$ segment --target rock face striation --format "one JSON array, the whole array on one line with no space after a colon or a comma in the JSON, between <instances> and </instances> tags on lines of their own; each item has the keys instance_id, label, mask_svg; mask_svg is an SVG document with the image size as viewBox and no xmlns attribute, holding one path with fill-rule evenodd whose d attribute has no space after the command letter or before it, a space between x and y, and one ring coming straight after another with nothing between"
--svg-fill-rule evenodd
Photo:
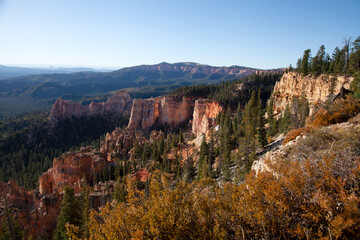
<instances>
[{"instance_id":1,"label":"rock face striation","mask_svg":"<svg viewBox=\"0 0 360 240\"><path fill-rule=\"evenodd\" d=\"M303 76L303 74L294 72L284 73L284 74L280 81L276 83L272 97L274 102L273 109L274 107L274 116L277 116L285 110L287 104L291 102L293 96L299 97L303 92L307 98L309 102L310 108L310 114L314 107L317 102L323 102L327 100L330 93L335 95L339 93L342 87L346 89L350 89L351 82L353 81L353 77L343 76L335 76L324 74L317 76L310 76L312 75Z\"/></svg>"},{"instance_id":2,"label":"rock face striation","mask_svg":"<svg viewBox=\"0 0 360 240\"><path fill-rule=\"evenodd\" d=\"M132 99L128 93L123 90L119 90L112 96L110 96L106 102L93 102L90 104L85 106L66 100L60 98L56 100L50 112L49 118L48 118L51 124L55 124L61 119L73 117L89 116L102 115L108 113L110 113L114 115L129 114L131 110L132 103Z\"/></svg>"},{"instance_id":3,"label":"rock face striation","mask_svg":"<svg viewBox=\"0 0 360 240\"><path fill-rule=\"evenodd\" d=\"M215 124L215 120L218 114L222 111L222 108L217 101L211 101L203 99L200 99L195 101L195 105L193 113L192 128L192 132L197 136L204 134Z\"/></svg>"},{"instance_id":4,"label":"rock face striation","mask_svg":"<svg viewBox=\"0 0 360 240\"><path fill-rule=\"evenodd\" d=\"M195 98L191 97L183 96L165 96L161 97L146 99L137 99L133 100L133 103L129 123L127 129L131 130L140 129L144 130L148 130L153 127L160 126L172 128L178 127L182 124L191 119L195 103Z\"/></svg>"}]
</instances>

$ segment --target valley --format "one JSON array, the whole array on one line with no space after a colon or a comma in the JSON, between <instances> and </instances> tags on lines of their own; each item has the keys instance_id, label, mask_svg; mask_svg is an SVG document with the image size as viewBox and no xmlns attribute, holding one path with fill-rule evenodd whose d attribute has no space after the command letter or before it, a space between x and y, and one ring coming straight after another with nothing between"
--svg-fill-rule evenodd
<instances>
[{"instance_id":1,"label":"valley","mask_svg":"<svg viewBox=\"0 0 360 240\"><path fill-rule=\"evenodd\" d=\"M262 70L239 67L214 67L192 63L144 65L108 73L79 73L22 77L4 81L20 84L26 79L34 85L4 93L5 97L22 98L52 102L50 111L37 111L2 120L0 126L0 233L4 236L32 239L175 239L237 239L254 238L275 239L281 236L291 239L314 239L327 238L350 239L358 235L360 197L357 190L360 186L360 131L359 68L359 47L345 62L320 57L319 53L310 59L306 50L296 69L290 67L283 70ZM147 87L159 90L158 94L148 96ZM69 91L78 94L79 98L68 97ZM136 88L140 95L134 94Z\"/></svg>"},{"instance_id":2,"label":"valley","mask_svg":"<svg viewBox=\"0 0 360 240\"><path fill-rule=\"evenodd\" d=\"M177 63L171 64L163 62L163 63L152 65L144 65L125 68L110 72L97 72L87 71L71 73L44 74L38 75L29 75L6 79L1 79L0 90L0 102L5 103L0 105L0 118L7 118L35 111L49 111L56 99L60 97L64 99L80 102L96 100L101 95L106 97L110 95L118 89L126 89L133 98L144 98L155 97L169 93L174 89L181 86L191 85L203 83L210 84L247 76L254 73L258 74L263 73L275 73L281 69L264 70L238 66L226 67L217 67L194 63Z\"/></svg>"}]
</instances>

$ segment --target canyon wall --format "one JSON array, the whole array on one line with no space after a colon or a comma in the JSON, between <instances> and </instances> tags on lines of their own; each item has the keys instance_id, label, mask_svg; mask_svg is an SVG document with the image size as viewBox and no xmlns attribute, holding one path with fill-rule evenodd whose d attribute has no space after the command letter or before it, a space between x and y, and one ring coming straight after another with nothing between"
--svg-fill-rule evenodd
<instances>
[{"instance_id":1,"label":"canyon wall","mask_svg":"<svg viewBox=\"0 0 360 240\"><path fill-rule=\"evenodd\" d=\"M19 221L22 225L29 239L37 239L37 237L44 239L51 239L52 233L56 226L57 218L60 208L60 201L58 195L46 196L40 196L36 190L30 191L18 186L15 181L12 180L7 183L0 182L0 225L6 221L4 221L6 208L8 208L11 213L16 215Z\"/></svg>"},{"instance_id":2,"label":"canyon wall","mask_svg":"<svg viewBox=\"0 0 360 240\"><path fill-rule=\"evenodd\" d=\"M162 126L165 127L174 128L178 127L185 122L190 120L192 116L195 103L195 98L191 97L181 96L164 96L162 97L153 98L147 99L135 99L133 103L129 123L127 128L130 130L148 130L152 127Z\"/></svg>"},{"instance_id":3,"label":"canyon wall","mask_svg":"<svg viewBox=\"0 0 360 240\"><path fill-rule=\"evenodd\" d=\"M214 125L216 116L221 112L222 108L217 102L202 99L196 100L192 97L180 96L165 96L156 98L144 99L136 99L132 101L132 108L129 123L127 129L122 129L118 128L111 132L106 134L105 139L101 144L100 150L93 150L89 147L84 147L76 152L68 152L53 160L53 166L46 172L42 174L39 180L39 188L40 194L60 194L64 186L69 186L74 188L75 192L80 192L84 184L82 178L85 177L87 182L91 182L93 173L99 171L111 164L120 156L131 156L135 137L138 144L143 145L146 140L141 131L134 130L150 130L154 127L168 127L172 129L187 123L193 118L192 125L192 130L197 136L207 132L210 127ZM87 106L83 107L78 104L69 102L65 104L66 107L56 116L61 118L67 116L80 116ZM152 132L150 138L156 138L156 134L164 134L160 132ZM58 109L55 105L52 109ZM118 103L124 101L114 101ZM80 107L80 111L76 110Z\"/></svg>"},{"instance_id":4,"label":"canyon wall","mask_svg":"<svg viewBox=\"0 0 360 240\"><path fill-rule=\"evenodd\" d=\"M39 180L39 190L40 194L48 194L61 193L63 187L68 186L73 187L76 193L80 192L85 183L81 180L84 176L87 182L91 182L93 172L96 171L96 172L101 171L104 166L106 162L102 156L99 152L88 147L83 147L80 151L76 152L69 152L65 153L61 156L53 160L53 166L46 172L42 174Z\"/></svg>"},{"instance_id":5,"label":"canyon wall","mask_svg":"<svg viewBox=\"0 0 360 240\"><path fill-rule=\"evenodd\" d=\"M222 111L222 108L217 101L211 101L203 99L200 99L195 101L195 105L193 113L192 128L192 132L197 136L204 134L215 124L215 120L218 114Z\"/></svg>"},{"instance_id":6,"label":"canyon wall","mask_svg":"<svg viewBox=\"0 0 360 240\"><path fill-rule=\"evenodd\" d=\"M132 100L130 96L127 92L123 90L119 90L112 96L110 96L106 102L93 102L90 104L85 106L66 100L60 98L56 100L50 112L49 118L48 118L51 124L55 124L61 119L73 117L89 116L102 115L108 113L115 115L129 114L131 110L132 104Z\"/></svg>"},{"instance_id":7,"label":"canyon wall","mask_svg":"<svg viewBox=\"0 0 360 240\"><path fill-rule=\"evenodd\" d=\"M135 144L144 145L146 141L142 130L148 131L158 127L173 129L189 123L192 118L192 131L197 135L204 133L215 123L215 118L222 109L218 102L201 99L197 101L195 97L177 96L168 96L146 99L138 99L132 100L126 92L120 91L103 103L92 103L87 106L59 99L55 103L51 111L49 118L51 122L55 123L61 119L69 117L77 117L108 113L115 114L120 114L131 111L130 121L126 129L117 128L113 131L106 134L105 140L101 142L100 150L89 147L83 147L78 151L65 153L61 156L53 160L53 166L39 177L39 191L29 193L22 190L14 193L10 199L14 204L13 208L24 208L24 214L35 212L29 221L36 225L29 228L41 231L47 231L45 235L50 236L56 225L56 220L60 207L60 201L64 187L68 186L74 188L75 193L80 193L86 183L92 182L94 173L101 172L105 169L115 165L115 161L122 155L129 159L133 158ZM95 192L90 194L93 203L92 207L103 205L105 200L109 197L109 190L100 182L93 187ZM139 181L146 181L150 174L147 169L143 168L134 172L133 176ZM163 132L151 131L149 142L164 136ZM115 182L110 181L110 187L114 188ZM15 185L8 188L18 189ZM26 202L26 206L21 206L22 202ZM0 189L6 187L0 185ZM37 228L43 225L42 229ZM33 236L38 236L35 232Z\"/></svg>"},{"instance_id":8,"label":"canyon wall","mask_svg":"<svg viewBox=\"0 0 360 240\"><path fill-rule=\"evenodd\" d=\"M293 96L299 97L303 93L305 94L309 102L310 108L310 114L314 107L317 102L325 102L328 98L329 94L333 94L335 95L339 93L342 87L346 89L350 89L351 82L353 81L353 77L343 76L335 76L326 74L322 74L318 76L306 75L308 76L303 76L303 74L295 72L284 73L284 74L280 81L275 84L274 90L272 95L274 103L273 107L274 109L274 116L277 116L285 110L287 104L291 102Z\"/></svg>"}]
</instances>

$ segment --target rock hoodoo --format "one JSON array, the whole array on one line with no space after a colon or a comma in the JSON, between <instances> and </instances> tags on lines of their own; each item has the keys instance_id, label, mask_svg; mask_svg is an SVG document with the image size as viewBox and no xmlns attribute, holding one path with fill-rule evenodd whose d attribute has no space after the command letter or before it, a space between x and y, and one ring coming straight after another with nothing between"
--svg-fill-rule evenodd
<instances>
[{"instance_id":1,"label":"rock hoodoo","mask_svg":"<svg viewBox=\"0 0 360 240\"><path fill-rule=\"evenodd\" d=\"M206 99L195 100L195 105L193 113L192 128L192 132L197 136L206 133L215 122L215 119L220 112L222 111L222 107L220 106L218 102L214 101L204 100Z\"/></svg>"},{"instance_id":2,"label":"rock hoodoo","mask_svg":"<svg viewBox=\"0 0 360 240\"><path fill-rule=\"evenodd\" d=\"M85 106L66 100L60 98L56 100L50 112L49 119L52 124L55 124L58 120L71 117L92 116L100 114L104 114L109 113L116 115L125 114L129 114L131 110L132 100L130 96L127 92L123 90L119 90L112 96L110 96L106 102L93 102L90 104Z\"/></svg>"},{"instance_id":3,"label":"rock hoodoo","mask_svg":"<svg viewBox=\"0 0 360 240\"><path fill-rule=\"evenodd\" d=\"M113 132L109 133L106 134L105 141L101 143L100 153L101 151L101 153L107 161L112 162L110 161L115 161L116 157L120 156L120 155L124 156L128 155L133 146L134 138L137 140L140 145L142 145L146 140L146 139L141 132L138 132L132 131L128 129L124 129L116 128Z\"/></svg>"},{"instance_id":4,"label":"rock hoodoo","mask_svg":"<svg viewBox=\"0 0 360 240\"><path fill-rule=\"evenodd\" d=\"M140 129L147 130L155 126L167 126L171 128L178 127L186 121L190 120L192 116L195 103L195 98L191 97L181 96L165 96L161 97L146 99L134 99L129 122L129 123L127 128L131 130Z\"/></svg>"},{"instance_id":5,"label":"rock hoodoo","mask_svg":"<svg viewBox=\"0 0 360 240\"><path fill-rule=\"evenodd\" d=\"M332 75L322 74L318 76L312 76L310 75L304 76L300 73L292 72L284 73L284 74L280 81L275 84L273 95L274 107L274 116L278 115L284 111L287 104L291 102L293 96L299 97L303 93L305 94L309 102L310 108L310 113L312 112L314 105L318 102L323 102L327 100L330 94L338 94L343 86L346 89L350 89L351 82L353 81L353 77L341 76L336 77Z\"/></svg>"}]
</instances>

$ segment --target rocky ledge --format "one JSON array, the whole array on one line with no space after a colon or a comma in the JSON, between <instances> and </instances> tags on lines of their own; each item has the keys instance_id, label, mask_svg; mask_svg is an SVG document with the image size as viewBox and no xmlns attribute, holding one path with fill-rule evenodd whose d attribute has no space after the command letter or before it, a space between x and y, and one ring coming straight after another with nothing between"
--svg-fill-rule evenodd
<instances>
[{"instance_id":1,"label":"rocky ledge","mask_svg":"<svg viewBox=\"0 0 360 240\"><path fill-rule=\"evenodd\" d=\"M303 76L303 74L295 72L284 73L284 74L280 81L276 83L272 97L273 97L274 106L273 104L274 111L274 115L277 116L285 110L287 104L291 102L293 96L299 97L303 93L309 101L310 109L310 114L311 114L315 104L319 102L323 102L327 100L330 95L335 95L339 93L342 88L350 89L351 83L353 81L353 77L347 76L335 76L326 74L322 74L318 76L306 75L308 76Z\"/></svg>"}]
</instances>

